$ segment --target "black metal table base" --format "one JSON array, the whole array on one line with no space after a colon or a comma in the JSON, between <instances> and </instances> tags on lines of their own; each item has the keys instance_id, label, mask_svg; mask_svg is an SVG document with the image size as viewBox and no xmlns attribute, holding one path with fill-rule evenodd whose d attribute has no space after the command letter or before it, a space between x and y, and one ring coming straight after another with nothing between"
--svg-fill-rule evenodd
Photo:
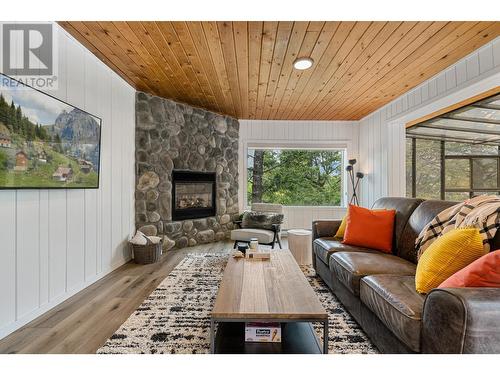
<instances>
[{"instance_id":1,"label":"black metal table base","mask_svg":"<svg viewBox=\"0 0 500 375\"><path fill-rule=\"evenodd\" d=\"M217 354L317 354L328 354L328 320L320 321L323 325L323 343L321 343L316 334L312 325L312 321L280 321L282 330L282 338L281 343L271 343L245 342L245 322L230 320L211 320L210 342L210 353Z\"/></svg>"}]
</instances>

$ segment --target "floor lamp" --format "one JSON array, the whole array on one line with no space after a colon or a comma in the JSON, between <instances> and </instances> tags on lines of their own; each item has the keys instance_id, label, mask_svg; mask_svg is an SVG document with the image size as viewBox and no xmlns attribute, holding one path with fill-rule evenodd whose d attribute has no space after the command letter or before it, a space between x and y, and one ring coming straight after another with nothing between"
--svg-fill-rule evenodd
<instances>
[{"instance_id":1,"label":"floor lamp","mask_svg":"<svg viewBox=\"0 0 500 375\"><path fill-rule=\"evenodd\" d=\"M358 201L357 191L359 184L360 180L365 176L362 172L358 172L354 173L354 166L358 160L354 159L350 159L348 160L348 164L346 167L346 171L347 171L352 185L353 193L349 203L355 205L359 205L359 199Z\"/></svg>"}]
</instances>

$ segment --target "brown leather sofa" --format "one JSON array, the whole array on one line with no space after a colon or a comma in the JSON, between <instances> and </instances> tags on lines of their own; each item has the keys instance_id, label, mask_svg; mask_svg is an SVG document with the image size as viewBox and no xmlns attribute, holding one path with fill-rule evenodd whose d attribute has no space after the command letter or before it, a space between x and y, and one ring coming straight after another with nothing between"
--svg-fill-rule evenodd
<instances>
[{"instance_id":1,"label":"brown leather sofa","mask_svg":"<svg viewBox=\"0 0 500 375\"><path fill-rule=\"evenodd\" d=\"M322 220L313 222L313 263L316 271L363 329L380 351L386 353L500 353L500 288L456 288L434 289L426 296L415 292L416 253L414 243L421 230L441 211L457 203L444 201L403 198L381 198L374 203L373 208L396 209L393 243L393 254L386 254L376 250L342 244L333 238L340 224L340 220ZM491 242L492 249L500 249L500 230Z\"/></svg>"}]
</instances>

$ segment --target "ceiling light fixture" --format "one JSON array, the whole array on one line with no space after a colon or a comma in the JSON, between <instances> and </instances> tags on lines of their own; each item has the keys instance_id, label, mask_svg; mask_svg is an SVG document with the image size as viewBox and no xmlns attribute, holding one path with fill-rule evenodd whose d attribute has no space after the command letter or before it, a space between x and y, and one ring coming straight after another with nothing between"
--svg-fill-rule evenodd
<instances>
[{"instance_id":1,"label":"ceiling light fixture","mask_svg":"<svg viewBox=\"0 0 500 375\"><path fill-rule=\"evenodd\" d=\"M311 58L307 57L303 57L296 59L293 63L294 68L300 70L305 70L310 68L311 67L312 67L314 61Z\"/></svg>"}]
</instances>

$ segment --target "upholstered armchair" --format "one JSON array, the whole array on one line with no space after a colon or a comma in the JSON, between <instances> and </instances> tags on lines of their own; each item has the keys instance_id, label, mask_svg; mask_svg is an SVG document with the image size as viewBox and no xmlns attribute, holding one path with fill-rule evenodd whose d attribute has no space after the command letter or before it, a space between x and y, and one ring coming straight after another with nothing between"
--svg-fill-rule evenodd
<instances>
[{"instance_id":1,"label":"upholstered armchair","mask_svg":"<svg viewBox=\"0 0 500 375\"><path fill-rule=\"evenodd\" d=\"M239 242L249 243L252 238L256 238L261 245L270 245L274 249L275 244L278 243L280 249L282 248L280 238L281 225L283 222L283 206L278 204L254 203L251 208L251 210L244 213L240 221L235 222L238 228L231 231L231 239L235 241L234 248L236 248Z\"/></svg>"}]
</instances>

